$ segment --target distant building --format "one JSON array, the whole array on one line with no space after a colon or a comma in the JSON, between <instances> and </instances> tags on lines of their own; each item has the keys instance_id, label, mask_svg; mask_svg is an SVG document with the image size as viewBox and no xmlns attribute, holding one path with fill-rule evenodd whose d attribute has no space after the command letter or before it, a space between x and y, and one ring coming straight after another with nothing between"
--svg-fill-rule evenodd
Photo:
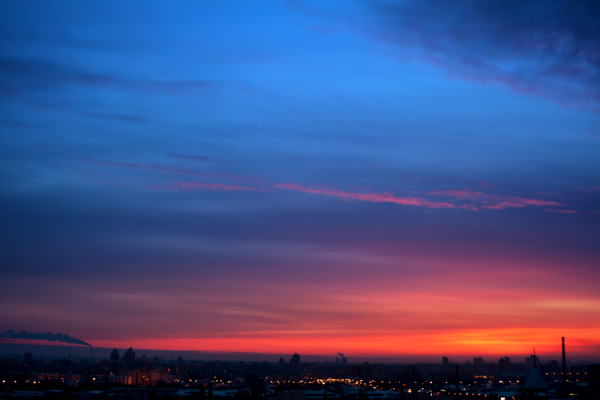
<instances>
[{"instance_id":1,"label":"distant building","mask_svg":"<svg viewBox=\"0 0 600 400\"><path fill-rule=\"evenodd\" d=\"M557 360L552 360L546 363L546 372L548 372L555 373L560 372L560 368L559 363Z\"/></svg>"},{"instance_id":2,"label":"distant building","mask_svg":"<svg viewBox=\"0 0 600 400\"><path fill-rule=\"evenodd\" d=\"M125 369L120 371L119 375L125 378L119 378L131 385L139 385L143 387L152 386L157 386L161 382L169 384L171 380L169 371L163 370L150 370L146 368L146 363L143 363L141 369Z\"/></svg>"},{"instance_id":3,"label":"distant building","mask_svg":"<svg viewBox=\"0 0 600 400\"><path fill-rule=\"evenodd\" d=\"M290 365L299 365L300 363L300 357L298 353L295 353L292 357L290 361Z\"/></svg>"},{"instance_id":4,"label":"distant building","mask_svg":"<svg viewBox=\"0 0 600 400\"><path fill-rule=\"evenodd\" d=\"M410 382L415 380L417 377L417 370L414 366L410 365L406 365L408 366L405 366L404 374L406 379Z\"/></svg>"},{"instance_id":5,"label":"distant building","mask_svg":"<svg viewBox=\"0 0 600 400\"><path fill-rule=\"evenodd\" d=\"M279 400L304 400L306 399L305 390L292 390L290 391L286 391L279 394Z\"/></svg>"},{"instance_id":6,"label":"distant building","mask_svg":"<svg viewBox=\"0 0 600 400\"><path fill-rule=\"evenodd\" d=\"M531 355L530 357L526 357L526 366L528 369L537 368L539 369L541 366L539 358L535 355Z\"/></svg>"},{"instance_id":7,"label":"distant building","mask_svg":"<svg viewBox=\"0 0 600 400\"><path fill-rule=\"evenodd\" d=\"M587 375L588 387L593 390L600 391L600 364L586 364Z\"/></svg>"},{"instance_id":8,"label":"distant building","mask_svg":"<svg viewBox=\"0 0 600 400\"><path fill-rule=\"evenodd\" d=\"M385 369L385 364L377 363L379 364L373 364L369 367L371 367L371 378L379 380L383 380L385 376L386 368Z\"/></svg>"},{"instance_id":9,"label":"distant building","mask_svg":"<svg viewBox=\"0 0 600 400\"><path fill-rule=\"evenodd\" d=\"M110 360L114 361L118 361L120 357L119 351L115 348L110 354Z\"/></svg>"},{"instance_id":10,"label":"distant building","mask_svg":"<svg viewBox=\"0 0 600 400\"><path fill-rule=\"evenodd\" d=\"M131 385L133 384L133 380L131 376L123 375L109 375L108 378L109 383L113 384L126 385Z\"/></svg>"},{"instance_id":11,"label":"distant building","mask_svg":"<svg viewBox=\"0 0 600 400\"><path fill-rule=\"evenodd\" d=\"M135 361L135 353L132 348L131 346L124 354L123 358L126 363L130 363L134 361Z\"/></svg>"},{"instance_id":12,"label":"distant building","mask_svg":"<svg viewBox=\"0 0 600 400\"><path fill-rule=\"evenodd\" d=\"M502 357L498 362L498 372L501 373L507 373L511 372L511 362L509 357Z\"/></svg>"},{"instance_id":13,"label":"distant building","mask_svg":"<svg viewBox=\"0 0 600 400\"><path fill-rule=\"evenodd\" d=\"M542 396L547 397L547 393L550 388L542 376L541 372L536 368L532 368L530 372L522 386L523 394L527 396Z\"/></svg>"},{"instance_id":14,"label":"distant building","mask_svg":"<svg viewBox=\"0 0 600 400\"><path fill-rule=\"evenodd\" d=\"M442 365L445 371L446 370L449 368L449 358L445 356L443 356L442 359Z\"/></svg>"},{"instance_id":15,"label":"distant building","mask_svg":"<svg viewBox=\"0 0 600 400\"><path fill-rule=\"evenodd\" d=\"M289 365L290 363L290 367L292 370L292 372L299 372L300 362L300 357L298 353L295 353L290 360Z\"/></svg>"},{"instance_id":16,"label":"distant building","mask_svg":"<svg viewBox=\"0 0 600 400\"><path fill-rule=\"evenodd\" d=\"M189 366L185 364L185 362L181 356L175 361L174 370L174 372L176 376L183 379L188 378L189 370Z\"/></svg>"},{"instance_id":17,"label":"distant building","mask_svg":"<svg viewBox=\"0 0 600 400\"><path fill-rule=\"evenodd\" d=\"M27 351L24 355L23 359L25 366L26 369L34 368L36 363L35 362L33 359L33 357L32 353L28 352Z\"/></svg>"}]
</instances>

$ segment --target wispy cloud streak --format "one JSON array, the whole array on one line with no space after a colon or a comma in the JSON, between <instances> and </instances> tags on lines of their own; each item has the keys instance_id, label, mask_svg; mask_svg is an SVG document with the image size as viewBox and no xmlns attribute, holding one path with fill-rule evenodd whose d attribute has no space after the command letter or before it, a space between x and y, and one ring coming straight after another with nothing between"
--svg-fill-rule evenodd
<instances>
[{"instance_id":1,"label":"wispy cloud streak","mask_svg":"<svg viewBox=\"0 0 600 400\"><path fill-rule=\"evenodd\" d=\"M507 208L520 208L530 206L551 206L558 207L567 205L555 201L545 200L515 196L504 196L496 194L486 194L482 192L477 192L470 189L450 190L444 190L429 192L426 194L436 196L443 196L463 201L463 204L456 204L445 201L439 201L421 197L412 197L396 196L390 193L363 193L346 191L328 188L308 188L292 183L285 183L274 185L275 189L276 188L314 194L337 197L346 200L356 200L379 203L382 202L410 206L441 209L460 208L476 211L482 208L494 210L499 210Z\"/></svg>"},{"instance_id":2,"label":"wispy cloud streak","mask_svg":"<svg viewBox=\"0 0 600 400\"><path fill-rule=\"evenodd\" d=\"M565 206L565 204L554 201L529 198L517 196L504 196L496 194L487 194L477 191L473 191L469 188L457 190L445 190L429 192L433 195L450 197L474 201L478 202L480 207L490 209L501 209L513 207L542 206Z\"/></svg>"},{"instance_id":3,"label":"wispy cloud streak","mask_svg":"<svg viewBox=\"0 0 600 400\"><path fill-rule=\"evenodd\" d=\"M167 174L180 175L188 175L206 177L216 177L232 179L244 179L243 175L227 173L228 172L207 172L186 168L175 167L171 166L154 163L142 163L120 162L88 159L84 161L91 163L140 171L144 171Z\"/></svg>"},{"instance_id":4,"label":"wispy cloud streak","mask_svg":"<svg viewBox=\"0 0 600 400\"><path fill-rule=\"evenodd\" d=\"M347 200L357 200L371 202L380 202L391 203L409 206L432 208L457 208L456 205L446 202L432 201L424 198L416 197L398 197L388 193L360 193L345 191L334 189L321 188L317 189L303 187L299 185L291 183L276 184L274 188L303 192L311 194L316 194L341 198Z\"/></svg>"},{"instance_id":5,"label":"wispy cloud streak","mask_svg":"<svg viewBox=\"0 0 600 400\"><path fill-rule=\"evenodd\" d=\"M508 208L522 208L530 206L539 207L554 207L546 211L558 212L555 207L566 207L565 203L549 200L518 196L509 196L472 190L472 188L436 190L424 193L429 197L417 196L397 196L389 192L375 193L363 193L324 187L307 187L288 182L273 185L273 188L307 193L309 194L335 197L345 200L354 200L378 203L391 203L400 205L436 209L468 209L474 211L481 209L500 210ZM211 173L155 164L150 164L93 160L85 160L93 163L140 171L154 172L164 174L187 175L216 178L235 179L242 179L244 176L220 172ZM199 190L197 189L236 191L259 191L264 192L271 191L262 187L194 181L187 181L164 185L154 185L153 188L167 190ZM434 196L452 199L452 201L442 201L430 198ZM573 210L562 210L563 213L577 213Z\"/></svg>"},{"instance_id":6,"label":"wispy cloud streak","mask_svg":"<svg viewBox=\"0 0 600 400\"><path fill-rule=\"evenodd\" d=\"M205 182L191 181L189 182L178 182L168 186L153 186L154 189L167 190L188 190L188 191L200 189L220 191L250 191L265 192L269 190L250 186L231 185L227 184Z\"/></svg>"}]
</instances>

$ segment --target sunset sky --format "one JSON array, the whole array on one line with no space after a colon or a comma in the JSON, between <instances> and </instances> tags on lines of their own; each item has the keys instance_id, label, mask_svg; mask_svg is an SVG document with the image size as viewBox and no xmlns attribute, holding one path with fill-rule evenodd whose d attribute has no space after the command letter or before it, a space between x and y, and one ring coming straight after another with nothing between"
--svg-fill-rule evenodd
<instances>
[{"instance_id":1,"label":"sunset sky","mask_svg":"<svg viewBox=\"0 0 600 400\"><path fill-rule=\"evenodd\" d=\"M571 360L600 358L600 2L548 0L432 1L413 0L128 2L120 1L0 1L0 331L62 332L100 347L334 355L340 351L350 357L489 357L530 355L534 347L542 359L558 358L561 336L566 336Z\"/></svg>"}]
</instances>

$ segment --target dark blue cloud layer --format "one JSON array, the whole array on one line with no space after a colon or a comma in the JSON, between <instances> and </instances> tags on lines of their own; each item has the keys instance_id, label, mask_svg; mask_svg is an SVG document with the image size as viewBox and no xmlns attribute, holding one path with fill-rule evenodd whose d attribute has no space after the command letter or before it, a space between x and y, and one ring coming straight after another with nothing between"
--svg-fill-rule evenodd
<instances>
[{"instance_id":1,"label":"dark blue cloud layer","mask_svg":"<svg viewBox=\"0 0 600 400\"><path fill-rule=\"evenodd\" d=\"M400 59L412 56L441 67L451 76L483 83L505 85L519 93L535 95L550 99L566 106L574 106L600 112L600 29L597 22L600 17L600 6L596 1L538 0L525 2L496 0L483 2L470 0L456 2L407 0L398 2L382 1L364 2L363 15L343 14L337 18L349 23L353 30L384 44L399 47L403 51L397 55Z\"/></svg>"}]
</instances>

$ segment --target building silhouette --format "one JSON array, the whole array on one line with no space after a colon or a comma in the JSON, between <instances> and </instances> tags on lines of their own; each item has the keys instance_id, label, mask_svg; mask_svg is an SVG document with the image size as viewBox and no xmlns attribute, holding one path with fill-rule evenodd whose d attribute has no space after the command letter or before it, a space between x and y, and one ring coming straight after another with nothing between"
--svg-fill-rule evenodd
<instances>
[{"instance_id":1,"label":"building silhouette","mask_svg":"<svg viewBox=\"0 0 600 400\"><path fill-rule=\"evenodd\" d=\"M135 353L132 348L131 346L124 354L123 358L126 363L128 364L133 362L134 360L135 362Z\"/></svg>"},{"instance_id":2,"label":"building silhouette","mask_svg":"<svg viewBox=\"0 0 600 400\"><path fill-rule=\"evenodd\" d=\"M298 353L295 353L290 360L290 362L289 362L291 370L296 373L299 372L300 366L300 357Z\"/></svg>"}]
</instances>

